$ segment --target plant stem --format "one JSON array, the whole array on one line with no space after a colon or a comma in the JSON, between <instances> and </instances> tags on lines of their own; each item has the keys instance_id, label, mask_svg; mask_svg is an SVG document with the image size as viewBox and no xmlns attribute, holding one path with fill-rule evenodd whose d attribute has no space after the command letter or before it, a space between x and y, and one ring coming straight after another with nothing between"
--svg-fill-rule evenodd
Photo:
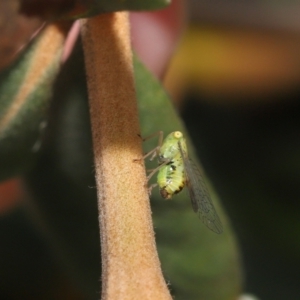
<instances>
[{"instance_id":1,"label":"plant stem","mask_svg":"<svg viewBox=\"0 0 300 300\"><path fill-rule=\"evenodd\" d=\"M82 34L88 83L90 110L97 186L98 192L98 202L101 238L102 276L102 300L165 299L172 299L163 278L156 249L147 189L145 188L146 179L144 165L133 161L142 157L142 153L138 115L134 83L128 14L124 12L104 14L82 21Z\"/></svg>"}]
</instances>

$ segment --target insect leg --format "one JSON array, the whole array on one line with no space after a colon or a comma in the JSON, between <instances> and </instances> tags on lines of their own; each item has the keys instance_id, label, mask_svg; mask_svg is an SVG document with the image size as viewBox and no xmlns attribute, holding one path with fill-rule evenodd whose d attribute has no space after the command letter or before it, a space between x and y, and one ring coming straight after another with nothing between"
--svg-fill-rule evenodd
<instances>
[{"instance_id":1,"label":"insect leg","mask_svg":"<svg viewBox=\"0 0 300 300\"><path fill-rule=\"evenodd\" d=\"M144 160L151 155L150 160L151 162L158 154L159 150L161 147L163 140L163 131L158 131L144 138L142 138L143 143L144 142L156 136L159 136L158 144L159 145L144 155L143 158ZM138 158L137 160L134 161L138 161ZM139 136L141 137L140 134Z\"/></svg>"},{"instance_id":2,"label":"insect leg","mask_svg":"<svg viewBox=\"0 0 300 300\"><path fill-rule=\"evenodd\" d=\"M152 172L147 176L147 182L149 182L149 181L156 172L158 172L161 167L169 163L170 161L171 160L167 160L165 161L156 168L150 171Z\"/></svg>"},{"instance_id":3,"label":"insect leg","mask_svg":"<svg viewBox=\"0 0 300 300\"><path fill-rule=\"evenodd\" d=\"M142 158L132 160L135 162L142 162L140 161L144 160L151 155L152 155L150 159L150 161L154 159L153 158L157 156L158 155L159 147L159 146L156 147L144 155Z\"/></svg>"},{"instance_id":4,"label":"insect leg","mask_svg":"<svg viewBox=\"0 0 300 300\"><path fill-rule=\"evenodd\" d=\"M156 136L159 136L159 144L157 145L161 146L163 139L163 131L160 131L153 133L150 135L144 138L142 138L143 142L144 142Z\"/></svg>"},{"instance_id":5,"label":"insect leg","mask_svg":"<svg viewBox=\"0 0 300 300\"><path fill-rule=\"evenodd\" d=\"M148 191L149 197L151 195L153 188L154 188L159 185L156 183L151 185L148 187Z\"/></svg>"},{"instance_id":6,"label":"insect leg","mask_svg":"<svg viewBox=\"0 0 300 300\"><path fill-rule=\"evenodd\" d=\"M144 160L151 155L150 161L152 161L154 157L156 157L158 154L160 147L158 146L156 147L144 155L143 158Z\"/></svg>"}]
</instances>

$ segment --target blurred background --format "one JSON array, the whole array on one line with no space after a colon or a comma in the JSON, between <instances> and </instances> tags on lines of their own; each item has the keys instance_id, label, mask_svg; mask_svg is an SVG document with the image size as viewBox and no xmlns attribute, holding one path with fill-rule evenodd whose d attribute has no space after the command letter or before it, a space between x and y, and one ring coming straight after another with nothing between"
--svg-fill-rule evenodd
<instances>
[{"instance_id":1,"label":"blurred background","mask_svg":"<svg viewBox=\"0 0 300 300\"><path fill-rule=\"evenodd\" d=\"M300 249L299 231L300 227L300 89L300 21L298 17L300 5L294 1L206 1L192 0L187 3L191 20L165 78L165 86L175 100L177 105L195 144L202 162L220 197L235 230L241 250L245 276L245 291L256 295L261 299L299 299L300 295L299 285Z\"/></svg>"},{"instance_id":2,"label":"blurred background","mask_svg":"<svg viewBox=\"0 0 300 300\"><path fill-rule=\"evenodd\" d=\"M172 98L186 125L202 163L220 198L235 231L240 248L244 275L244 290L264 300L300 299L299 275L300 261L300 101L300 4L295 1L257 1L190 0L185 3L187 11L186 26L165 74L163 83ZM0 185L0 240L0 267L2 274L0 299L76 299L99 298L99 291L84 282L77 287L70 278L77 276L71 260L76 260L76 253L70 259L68 277L63 271L59 261L66 254L54 255L52 250L58 245L48 245L41 236L49 233L44 223L38 231L32 221L23 211L22 205L28 198L28 186L34 186L36 196L45 188L48 198L43 205L52 213L49 203L55 198L59 205L61 197L76 197L67 188L75 182L81 182L75 171L90 163L91 158L87 157L75 167L67 160L58 162L52 157L64 151L59 147L50 145L40 158L36 168L27 176L27 188L19 178L11 178ZM59 131L59 124L75 128L88 125L70 121L75 110L82 111L88 123L88 109L78 104L64 119L62 111L53 122L54 131L48 135L48 145L67 137ZM93 258L97 257L98 250L86 243L86 250L91 251L91 260L82 262L81 268L85 269L98 285L98 275ZM79 198L94 199L93 178L91 170L84 170L83 182L89 182L90 189L87 196L82 183L75 195ZM73 217L93 219L91 227L97 228L97 212L95 202L92 207ZM67 191L58 197L57 193L62 187L50 182L48 178L59 178ZM57 97L63 97L62 87L65 83L63 79L57 88ZM83 240L86 232L79 224L77 229ZM70 224L57 223L56 232ZM99 233L95 230L89 234L97 240ZM77 79L84 81L84 76L78 72ZM89 142L89 136L82 135L79 140L85 139ZM50 173L44 166L53 164ZM67 205L63 212L71 214ZM70 69L79 67L74 62ZM75 90L72 95L84 93ZM72 248L72 239L67 248ZM66 81L67 75L61 75ZM28 268L32 275L28 277ZM19 289L12 289L17 284Z\"/></svg>"}]
</instances>

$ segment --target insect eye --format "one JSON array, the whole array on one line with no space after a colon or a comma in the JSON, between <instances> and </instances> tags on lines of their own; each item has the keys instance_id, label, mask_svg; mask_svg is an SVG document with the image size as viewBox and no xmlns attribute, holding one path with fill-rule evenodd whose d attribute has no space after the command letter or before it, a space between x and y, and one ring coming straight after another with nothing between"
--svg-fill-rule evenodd
<instances>
[{"instance_id":1,"label":"insect eye","mask_svg":"<svg viewBox=\"0 0 300 300\"><path fill-rule=\"evenodd\" d=\"M174 133L174 137L178 139L182 137L182 133L179 131L175 131Z\"/></svg>"}]
</instances>

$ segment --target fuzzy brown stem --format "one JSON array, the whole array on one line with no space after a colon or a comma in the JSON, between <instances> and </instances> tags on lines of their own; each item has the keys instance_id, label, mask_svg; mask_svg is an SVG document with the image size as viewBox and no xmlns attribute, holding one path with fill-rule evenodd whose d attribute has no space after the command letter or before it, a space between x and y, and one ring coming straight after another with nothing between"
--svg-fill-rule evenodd
<instances>
[{"instance_id":1,"label":"fuzzy brown stem","mask_svg":"<svg viewBox=\"0 0 300 300\"><path fill-rule=\"evenodd\" d=\"M134 83L129 27L128 14L123 12L104 14L82 21L82 34L85 56L89 96L97 187L98 191L102 257L102 300L165 299L172 299L163 278L157 253L155 243L148 197L145 186L146 178L143 164L133 161L142 157L141 140L138 134L140 133Z\"/></svg>"}]
</instances>

